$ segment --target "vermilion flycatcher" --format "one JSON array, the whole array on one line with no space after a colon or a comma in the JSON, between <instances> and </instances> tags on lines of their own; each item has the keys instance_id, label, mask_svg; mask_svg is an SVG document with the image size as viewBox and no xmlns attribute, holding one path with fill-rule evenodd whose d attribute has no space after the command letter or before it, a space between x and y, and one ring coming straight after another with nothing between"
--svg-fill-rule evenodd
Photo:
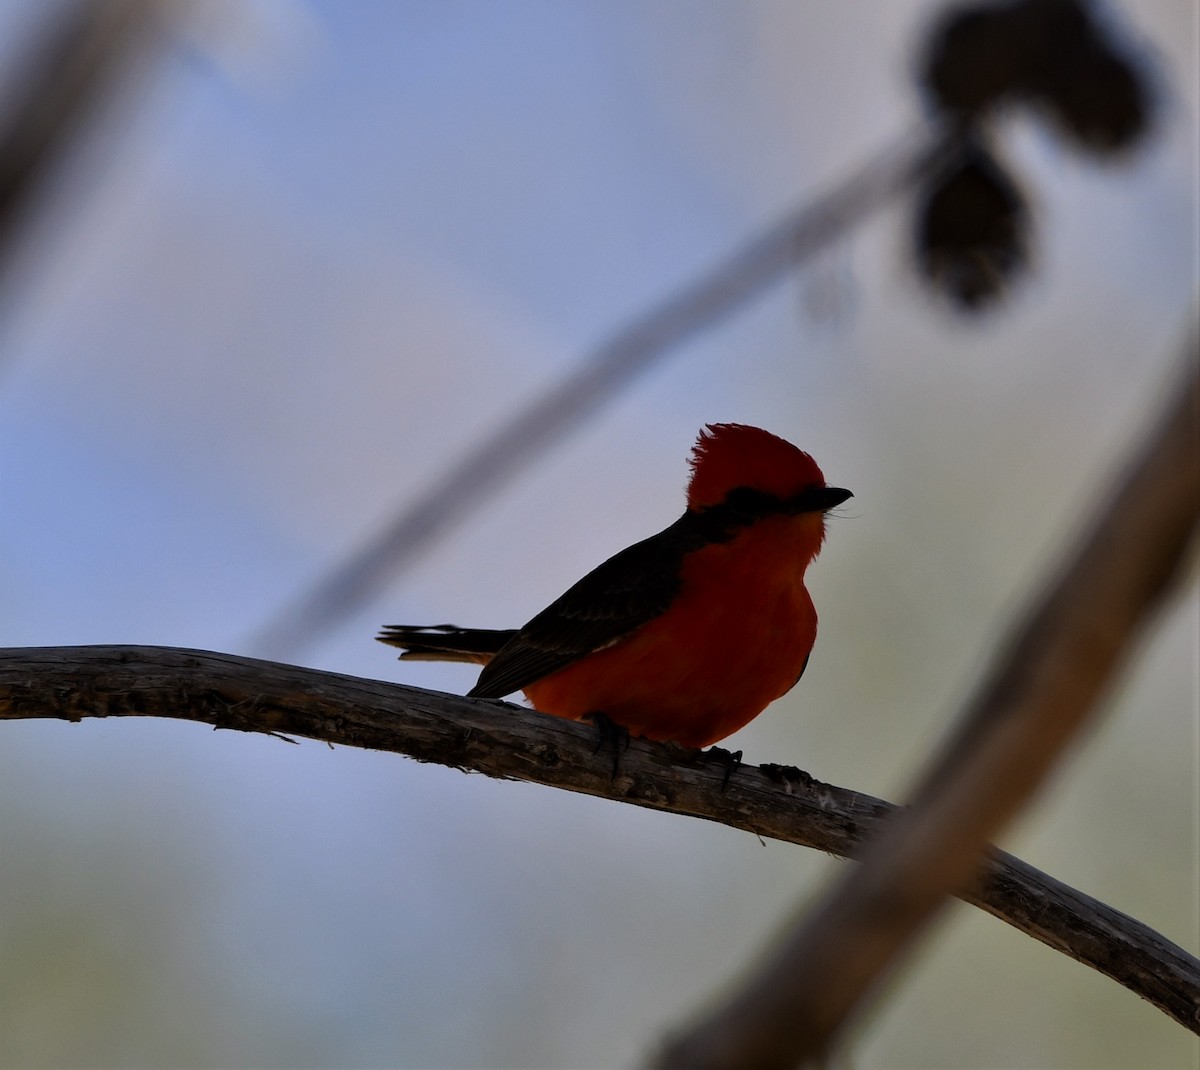
<instances>
[{"instance_id":1,"label":"vermilion flycatcher","mask_svg":"<svg viewBox=\"0 0 1200 1070\"><path fill-rule=\"evenodd\" d=\"M538 711L576 720L600 713L632 734L697 747L710 746L745 725L799 681L816 636L817 616L804 582L805 570L823 544L825 512L852 497L848 490L828 486L813 457L780 438L750 425L708 424L693 447L685 513L669 527L607 559L517 631L388 625L377 638L404 649L401 659L469 661L485 665L471 696L496 699L521 689Z\"/></svg>"}]
</instances>

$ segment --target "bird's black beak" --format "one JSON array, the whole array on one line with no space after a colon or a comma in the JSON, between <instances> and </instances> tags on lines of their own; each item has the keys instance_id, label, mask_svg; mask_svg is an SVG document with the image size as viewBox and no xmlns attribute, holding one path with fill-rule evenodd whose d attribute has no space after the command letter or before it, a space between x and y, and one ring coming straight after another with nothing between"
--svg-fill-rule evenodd
<instances>
[{"instance_id":1,"label":"bird's black beak","mask_svg":"<svg viewBox=\"0 0 1200 1070\"><path fill-rule=\"evenodd\" d=\"M802 491L790 501L791 511L795 513L820 512L825 512L841 504L853 496L852 492L843 488L829 487L810 487Z\"/></svg>"},{"instance_id":2,"label":"bird's black beak","mask_svg":"<svg viewBox=\"0 0 1200 1070\"><path fill-rule=\"evenodd\" d=\"M827 487L820 492L824 495L824 502L820 507L823 511L831 509L843 503L847 500L853 497L853 493L847 489Z\"/></svg>"}]
</instances>

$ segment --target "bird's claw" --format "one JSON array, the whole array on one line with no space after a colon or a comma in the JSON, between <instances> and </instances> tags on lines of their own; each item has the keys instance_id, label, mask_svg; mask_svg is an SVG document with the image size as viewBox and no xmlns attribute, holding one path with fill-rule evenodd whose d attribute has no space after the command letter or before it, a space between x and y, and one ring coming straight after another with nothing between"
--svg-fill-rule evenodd
<instances>
[{"instance_id":1,"label":"bird's claw","mask_svg":"<svg viewBox=\"0 0 1200 1070\"><path fill-rule=\"evenodd\" d=\"M816 781L809 773L794 766L771 763L764 763L758 767L761 772L774 782L782 785L789 794L799 787L806 790L811 788Z\"/></svg>"},{"instance_id":2,"label":"bird's claw","mask_svg":"<svg viewBox=\"0 0 1200 1070\"><path fill-rule=\"evenodd\" d=\"M721 790L725 791L733 774L739 769L742 763L743 753L740 749L734 753L717 746L712 746L703 752L707 759L720 762L724 767Z\"/></svg>"},{"instance_id":3,"label":"bird's claw","mask_svg":"<svg viewBox=\"0 0 1200 1070\"><path fill-rule=\"evenodd\" d=\"M616 780L619 770L620 754L628 748L630 740L629 730L623 726L618 724L600 710L584 716L584 720L589 720L597 727L597 742L592 755L598 754L606 744L612 747L612 762L611 779Z\"/></svg>"}]
</instances>

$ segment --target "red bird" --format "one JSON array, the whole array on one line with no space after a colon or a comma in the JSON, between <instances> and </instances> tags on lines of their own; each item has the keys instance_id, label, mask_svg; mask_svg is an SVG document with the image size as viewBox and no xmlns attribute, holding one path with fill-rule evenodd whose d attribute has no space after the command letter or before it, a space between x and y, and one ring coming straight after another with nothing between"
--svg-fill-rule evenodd
<instances>
[{"instance_id":1,"label":"red bird","mask_svg":"<svg viewBox=\"0 0 1200 1070\"><path fill-rule=\"evenodd\" d=\"M666 529L621 551L592 571L517 631L403 626L385 626L378 640L404 649L401 659L472 661L485 666L470 696L496 699L521 689L536 710L575 720L601 714L634 735L696 747L712 745L745 725L798 681L807 663L817 630L816 610L803 583L806 569L823 544L825 512L851 498L849 490L828 487L813 457L780 438L750 425L708 424L693 447L685 513Z\"/></svg>"}]
</instances>

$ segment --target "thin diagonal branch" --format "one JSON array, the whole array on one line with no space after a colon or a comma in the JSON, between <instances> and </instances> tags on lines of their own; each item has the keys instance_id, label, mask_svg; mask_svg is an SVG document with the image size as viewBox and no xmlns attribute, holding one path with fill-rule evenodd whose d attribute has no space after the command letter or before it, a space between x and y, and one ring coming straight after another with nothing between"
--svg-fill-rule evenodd
<instances>
[{"instance_id":1,"label":"thin diagonal branch","mask_svg":"<svg viewBox=\"0 0 1200 1070\"><path fill-rule=\"evenodd\" d=\"M336 623L368 598L376 595L455 521L499 491L519 471L591 416L642 372L720 318L726 316L837 239L920 178L943 164L959 148L962 133L955 127L928 126L881 155L831 191L779 221L670 298L643 314L586 357L574 372L508 418L470 450L423 494L407 505L383 531L286 609L253 640L252 648L268 657L293 656L320 632Z\"/></svg>"},{"instance_id":2,"label":"thin diagonal branch","mask_svg":"<svg viewBox=\"0 0 1200 1070\"><path fill-rule=\"evenodd\" d=\"M148 39L153 19L163 5L162 0L87 0L54 13L53 22L33 50L12 99L6 102L0 117L0 282L4 281L16 236L30 206L76 140L79 132L129 68Z\"/></svg>"},{"instance_id":3,"label":"thin diagonal branch","mask_svg":"<svg viewBox=\"0 0 1200 1070\"><path fill-rule=\"evenodd\" d=\"M1183 374L1165 411L1056 577L1047 584L965 711L956 734L914 793L914 801L863 854L863 864L834 882L798 926L775 942L767 962L707 1017L671 1042L655 1065L666 1070L706 1070L792 1066L823 1057L865 999L952 894L961 894L977 881L987 844L1031 797L1096 710L1097 704L1184 564L1200 519L1200 328L1193 326L1186 343ZM1187 1024L1200 1032L1200 1015Z\"/></svg>"},{"instance_id":4,"label":"thin diagonal branch","mask_svg":"<svg viewBox=\"0 0 1200 1070\"><path fill-rule=\"evenodd\" d=\"M719 755L634 738L620 756L620 774L612 778L609 757L595 754L592 728L518 707L224 654L167 648L110 646L0 650L0 719L156 716L193 720L224 729L302 736L335 744L389 751L499 778L522 780L721 823L848 858L894 808L879 799L816 781L798 770L779 766L741 766L732 773ZM1200 1032L1200 962L1151 928L997 850L990 855L985 880L960 896L1044 943L1109 976L1187 1027Z\"/></svg>"}]
</instances>

